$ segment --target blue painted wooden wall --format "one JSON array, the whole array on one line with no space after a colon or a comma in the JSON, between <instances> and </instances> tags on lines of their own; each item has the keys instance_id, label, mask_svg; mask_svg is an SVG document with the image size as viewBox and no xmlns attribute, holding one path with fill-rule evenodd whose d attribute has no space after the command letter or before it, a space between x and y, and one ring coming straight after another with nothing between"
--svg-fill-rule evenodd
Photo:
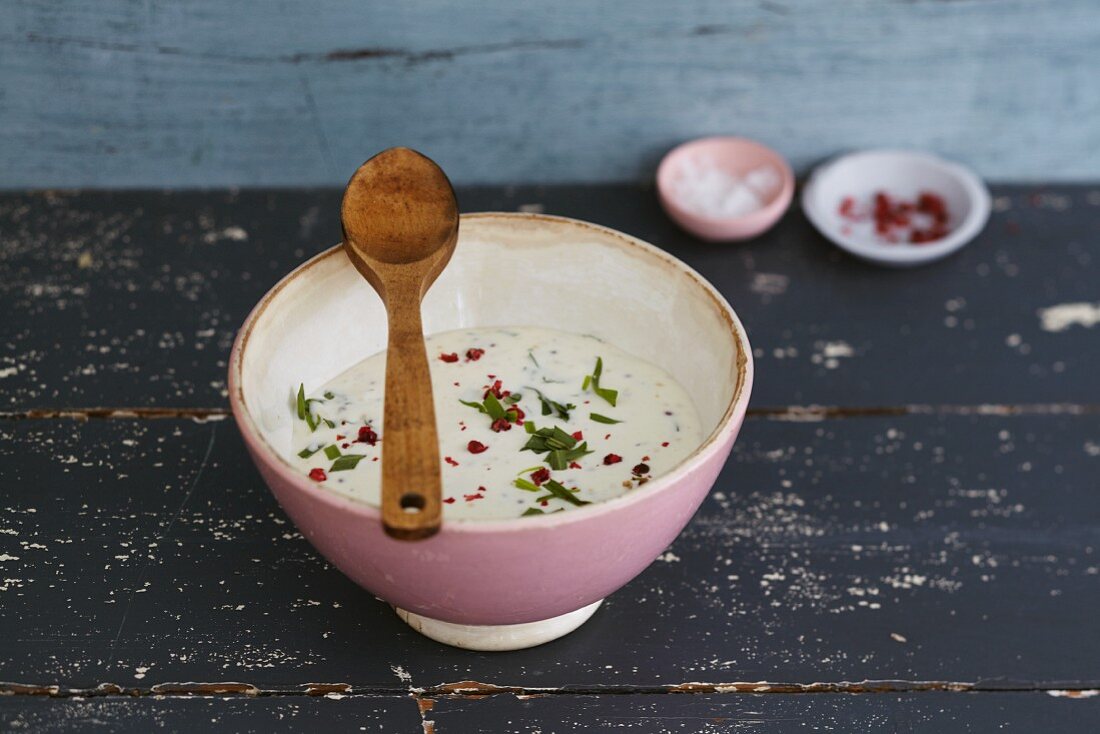
<instances>
[{"instance_id":1,"label":"blue painted wooden wall","mask_svg":"<svg viewBox=\"0 0 1100 734\"><path fill-rule=\"evenodd\" d=\"M542 0L410 0L375 2L324 0L1 0L0 10L0 187L293 185L342 184L362 159L386 145L410 144L437 158L459 183L646 180L662 152L682 139L713 133L738 133L762 139L788 155L798 169L839 150L868 146L917 146L957 157L993 179L1100 179L1100 2L1096 0L762 0L758 2Z\"/></svg>"}]
</instances>

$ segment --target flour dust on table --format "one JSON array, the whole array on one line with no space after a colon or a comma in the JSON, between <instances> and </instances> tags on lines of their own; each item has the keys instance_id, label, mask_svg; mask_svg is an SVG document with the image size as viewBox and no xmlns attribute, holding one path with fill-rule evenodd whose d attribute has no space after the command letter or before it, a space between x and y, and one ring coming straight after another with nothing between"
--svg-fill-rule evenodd
<instances>
[{"instance_id":1,"label":"flour dust on table","mask_svg":"<svg viewBox=\"0 0 1100 734\"><path fill-rule=\"evenodd\" d=\"M442 462L444 516L451 519L500 519L566 511L622 495L673 469L702 443L699 415L685 390L666 372L595 337L527 326L457 330L428 337L427 343ZM368 357L309 394L299 385L296 400L291 463L319 484L320 491L329 490L376 506L380 504L381 458L385 443L383 418L385 351Z\"/></svg>"}]
</instances>

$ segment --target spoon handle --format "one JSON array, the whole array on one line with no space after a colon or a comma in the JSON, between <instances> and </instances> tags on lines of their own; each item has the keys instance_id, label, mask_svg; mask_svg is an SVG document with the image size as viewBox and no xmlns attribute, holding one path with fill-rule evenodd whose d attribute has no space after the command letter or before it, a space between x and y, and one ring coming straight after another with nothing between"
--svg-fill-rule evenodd
<instances>
[{"instance_id":1,"label":"spoon handle","mask_svg":"<svg viewBox=\"0 0 1100 734\"><path fill-rule=\"evenodd\" d=\"M392 537L404 540L421 539L435 534L440 527L442 482L438 440L428 359L422 331L419 294L414 291L388 297L389 329L385 387L384 430L382 444L382 514L385 530Z\"/></svg>"}]
</instances>

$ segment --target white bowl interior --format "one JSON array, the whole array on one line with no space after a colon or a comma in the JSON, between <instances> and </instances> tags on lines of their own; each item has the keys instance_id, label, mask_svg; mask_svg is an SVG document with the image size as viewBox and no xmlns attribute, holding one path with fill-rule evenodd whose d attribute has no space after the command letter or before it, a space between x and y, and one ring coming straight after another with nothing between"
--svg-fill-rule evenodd
<instances>
[{"instance_id":1,"label":"white bowl interior","mask_svg":"<svg viewBox=\"0 0 1100 734\"><path fill-rule=\"evenodd\" d=\"M809 218L829 238L853 252L876 260L921 261L941 256L958 248L981 230L989 214L989 197L987 189L975 175L963 167L931 155L905 151L868 151L845 156L823 166L814 173L804 193L803 205ZM885 191L896 197L914 199L923 191L932 191L942 196L948 208L950 234L939 241L919 246L883 243L865 230L845 231L847 221L838 213L842 202L847 196L859 201L869 201L877 191Z\"/></svg>"},{"instance_id":2,"label":"white bowl interior","mask_svg":"<svg viewBox=\"0 0 1100 734\"><path fill-rule=\"evenodd\" d=\"M491 214L463 216L457 249L451 262L425 298L423 313L427 333L477 326L535 325L594 335L667 370L692 395L707 436L719 427L738 390L740 368L747 364L747 341L723 299L694 273L659 250L612 231L572 220L528 215ZM339 250L320 255L264 301L246 338L239 385L245 406L267 443L283 456L291 450L292 398L301 381L309 393L357 362L385 348L387 333L385 311L380 299Z\"/></svg>"}]
</instances>

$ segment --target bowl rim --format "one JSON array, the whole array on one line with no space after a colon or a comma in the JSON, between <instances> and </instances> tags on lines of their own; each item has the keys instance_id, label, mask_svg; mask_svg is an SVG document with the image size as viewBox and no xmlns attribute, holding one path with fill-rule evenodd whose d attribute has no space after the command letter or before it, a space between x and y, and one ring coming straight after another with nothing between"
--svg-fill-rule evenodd
<instances>
[{"instance_id":1,"label":"bowl rim","mask_svg":"<svg viewBox=\"0 0 1100 734\"><path fill-rule=\"evenodd\" d=\"M697 448L671 470L631 492L564 512L531 517L472 519L445 519L440 533L494 533L536 528L548 528L587 520L644 500L659 493L673 490L681 477L694 471L709 461L738 429L747 409L754 373L752 351L744 328L729 302L694 269L658 247L608 227L562 216L520 212L478 212L461 215L461 221L490 220L518 220L539 221L591 230L616 241L620 245L657 258L690 278L709 297L728 327L736 349L737 377L732 397L717 424ZM269 289L247 316L235 338L228 364L228 392L234 419L247 445L265 456L283 480L315 500L330 507L362 516L366 520L381 521L381 509L360 500L354 500L331 490L317 491L316 483L293 468L260 432L244 397L241 382L244 355L253 330L266 309L286 286L323 261L343 254L341 243L315 255L296 267Z\"/></svg>"},{"instance_id":2,"label":"bowl rim","mask_svg":"<svg viewBox=\"0 0 1100 734\"><path fill-rule=\"evenodd\" d=\"M987 186L975 172L963 165L929 152L895 148L875 148L841 154L816 167L803 187L800 199L804 214L819 233L842 249L858 257L883 264L904 266L924 264L950 255L970 242L982 231L991 214L992 198ZM970 204L966 217L947 236L936 242L915 247L903 247L893 244L868 243L845 235L829 226L828 221L815 200L819 189L826 177L843 165L858 163L872 157L889 157L930 164L953 178L961 185Z\"/></svg>"},{"instance_id":3,"label":"bowl rim","mask_svg":"<svg viewBox=\"0 0 1100 734\"><path fill-rule=\"evenodd\" d=\"M759 141L747 137L728 135L712 135L693 139L682 142L665 153L658 166L655 177L657 188L664 204L675 211L677 215L712 225L727 225L762 221L776 219L784 213L790 204L794 192L795 178L790 164L783 155L773 148ZM682 156L686 151L710 143L741 143L760 149L778 164L782 181L779 189L769 202L759 209L740 216L732 217L713 217L686 209L675 196L669 193L668 179L671 174L672 159Z\"/></svg>"}]
</instances>

